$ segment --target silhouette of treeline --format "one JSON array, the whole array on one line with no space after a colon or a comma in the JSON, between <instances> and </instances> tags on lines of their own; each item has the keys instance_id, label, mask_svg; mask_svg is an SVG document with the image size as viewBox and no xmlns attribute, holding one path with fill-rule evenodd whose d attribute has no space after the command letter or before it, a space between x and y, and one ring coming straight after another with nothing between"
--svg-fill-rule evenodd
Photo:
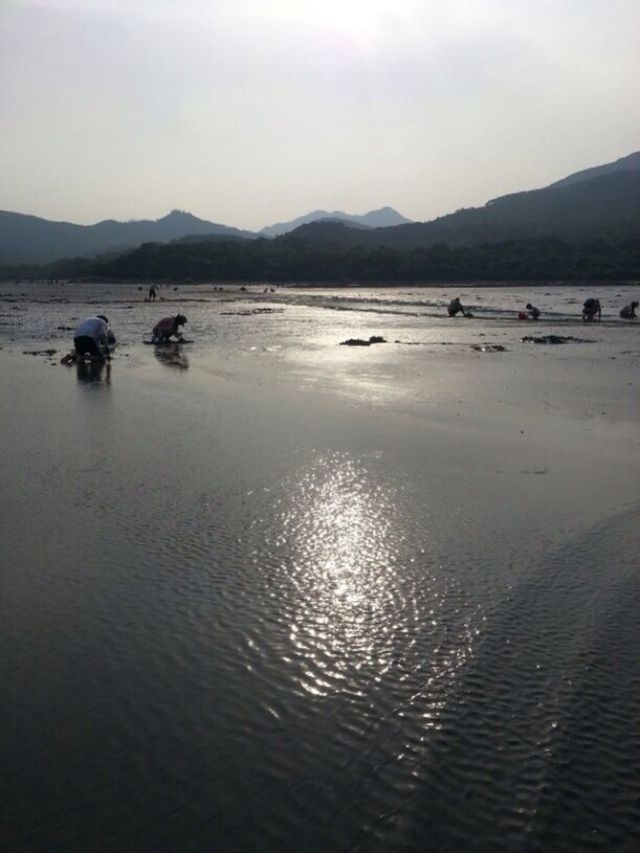
<instances>
[{"instance_id":1,"label":"silhouette of treeline","mask_svg":"<svg viewBox=\"0 0 640 853\"><path fill-rule=\"evenodd\" d=\"M11 277L65 278L80 277L106 280L211 282L330 283L356 283L383 284L428 282L546 280L619 280L640 279L640 237L616 240L592 240L573 243L556 238L513 240L469 246L455 247L442 244L425 249L400 250L383 247L371 249L360 247L317 247L299 239L281 238L270 240L159 244L145 244L138 249L108 261L90 263L84 259L56 263L44 268L12 268Z\"/></svg>"},{"instance_id":2,"label":"silhouette of treeline","mask_svg":"<svg viewBox=\"0 0 640 853\"><path fill-rule=\"evenodd\" d=\"M595 279L609 278L616 279L640 278L640 237L619 242L596 240L574 244L555 238L513 241L458 247L441 244L425 249L402 250L385 247L367 248L316 247L301 240L288 239L198 244L187 246L165 245L146 245L135 251L92 269L91 274L118 279L161 279L223 282L231 280L281 282L345 283L361 281L371 283L478 280Z\"/></svg>"},{"instance_id":3,"label":"silhouette of treeline","mask_svg":"<svg viewBox=\"0 0 640 853\"><path fill-rule=\"evenodd\" d=\"M415 222L383 227L353 227L353 222L326 220L307 223L284 235L269 240L175 212L161 221L126 224L140 236L160 227L164 230L144 240L160 241L173 232L173 242L146 242L136 249L121 245L106 256L49 262L45 267L24 266L0 269L3 277L90 277L133 280L315 282L347 283L352 282L382 283L475 280L567 280L640 278L638 243L640 239L640 151L612 163L575 173L545 188L498 197L479 208L469 208L426 222ZM122 224L106 222L82 231L84 236L107 232L123 236ZM7 225L5 237L9 245L19 238ZM18 259L7 249L4 262ZM28 227L28 217L22 217L20 227Z\"/></svg>"}]
</instances>

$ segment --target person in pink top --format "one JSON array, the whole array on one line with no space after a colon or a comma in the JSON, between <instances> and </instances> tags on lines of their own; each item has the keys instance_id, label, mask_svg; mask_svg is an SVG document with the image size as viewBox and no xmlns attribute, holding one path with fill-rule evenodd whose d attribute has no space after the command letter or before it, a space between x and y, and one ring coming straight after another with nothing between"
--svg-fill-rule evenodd
<instances>
[{"instance_id":1,"label":"person in pink top","mask_svg":"<svg viewBox=\"0 0 640 853\"><path fill-rule=\"evenodd\" d=\"M179 315L167 317L162 319L154 326L152 334L154 343L168 343L173 336L179 341L183 341L183 337L179 327L187 323L187 319L184 315L178 314Z\"/></svg>"}]
</instances>

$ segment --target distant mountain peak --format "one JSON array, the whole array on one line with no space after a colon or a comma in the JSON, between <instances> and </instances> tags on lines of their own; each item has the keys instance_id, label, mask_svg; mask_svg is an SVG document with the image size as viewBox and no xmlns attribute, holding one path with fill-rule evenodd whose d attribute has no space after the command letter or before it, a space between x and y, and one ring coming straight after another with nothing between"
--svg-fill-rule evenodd
<instances>
[{"instance_id":1,"label":"distant mountain peak","mask_svg":"<svg viewBox=\"0 0 640 853\"><path fill-rule=\"evenodd\" d=\"M136 247L145 242L165 242L195 235L206 237L214 235L230 238L241 238L256 237L253 233L200 219L185 211L176 209L156 220L143 219L125 222L108 219L89 226L63 222L56 222L8 211L0 211L0 260L4 263L46 263L62 257L84 257Z\"/></svg>"},{"instance_id":2,"label":"distant mountain peak","mask_svg":"<svg viewBox=\"0 0 640 853\"><path fill-rule=\"evenodd\" d=\"M378 209L370 211L364 214L350 214L340 211L315 210L288 222L282 222L269 226L264 227L260 232L261 236L274 237L288 233L303 225L324 220L341 221L348 225L363 228L392 227L412 222L403 216L390 206L384 206Z\"/></svg>"},{"instance_id":3,"label":"distant mountain peak","mask_svg":"<svg viewBox=\"0 0 640 853\"><path fill-rule=\"evenodd\" d=\"M187 211L178 209L173 209L166 215L155 221L161 222L195 221L198 222L204 221Z\"/></svg>"}]
</instances>

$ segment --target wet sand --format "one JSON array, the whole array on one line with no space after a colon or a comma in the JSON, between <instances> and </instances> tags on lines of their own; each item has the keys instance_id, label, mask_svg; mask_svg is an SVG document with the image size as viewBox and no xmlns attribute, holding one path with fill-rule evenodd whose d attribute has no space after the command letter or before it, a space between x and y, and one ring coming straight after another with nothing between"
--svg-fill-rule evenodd
<instances>
[{"instance_id":1,"label":"wet sand","mask_svg":"<svg viewBox=\"0 0 640 853\"><path fill-rule=\"evenodd\" d=\"M334 294L213 294L203 287L180 293L194 345L166 351L142 345L142 335L172 302L158 306L136 302L136 288L49 290L44 286L19 299L16 287L4 289L0 385L4 402L3 627L3 767L1 836L7 849L34 850L625 850L640 836L639 745L634 718L640 687L634 652L640 636L632 605L640 591L634 535L638 519L637 408L638 329L608 320L600 327L577 324L560 308L534 330L590 338L590 344L522 345L524 330L505 312L520 292L477 292L487 315L458 323L434 317L437 293L366 293L335 310ZM121 343L109 370L60 366L74 318L104 308ZM365 348L339 346L343 339L382 334L389 343ZM473 350L484 344L501 344L505 352ZM53 347L53 357L22 353ZM557 290L558 305L574 292Z\"/></svg>"}]
</instances>

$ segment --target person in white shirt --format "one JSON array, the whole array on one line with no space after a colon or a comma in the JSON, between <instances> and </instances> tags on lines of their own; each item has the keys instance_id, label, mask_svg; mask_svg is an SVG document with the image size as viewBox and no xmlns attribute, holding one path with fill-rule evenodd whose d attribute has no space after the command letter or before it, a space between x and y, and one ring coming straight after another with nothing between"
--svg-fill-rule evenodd
<instances>
[{"instance_id":1,"label":"person in white shirt","mask_svg":"<svg viewBox=\"0 0 640 853\"><path fill-rule=\"evenodd\" d=\"M94 359L104 361L110 358L108 319L102 314L85 318L77 326L74 333L74 348L79 358L88 355Z\"/></svg>"}]
</instances>

